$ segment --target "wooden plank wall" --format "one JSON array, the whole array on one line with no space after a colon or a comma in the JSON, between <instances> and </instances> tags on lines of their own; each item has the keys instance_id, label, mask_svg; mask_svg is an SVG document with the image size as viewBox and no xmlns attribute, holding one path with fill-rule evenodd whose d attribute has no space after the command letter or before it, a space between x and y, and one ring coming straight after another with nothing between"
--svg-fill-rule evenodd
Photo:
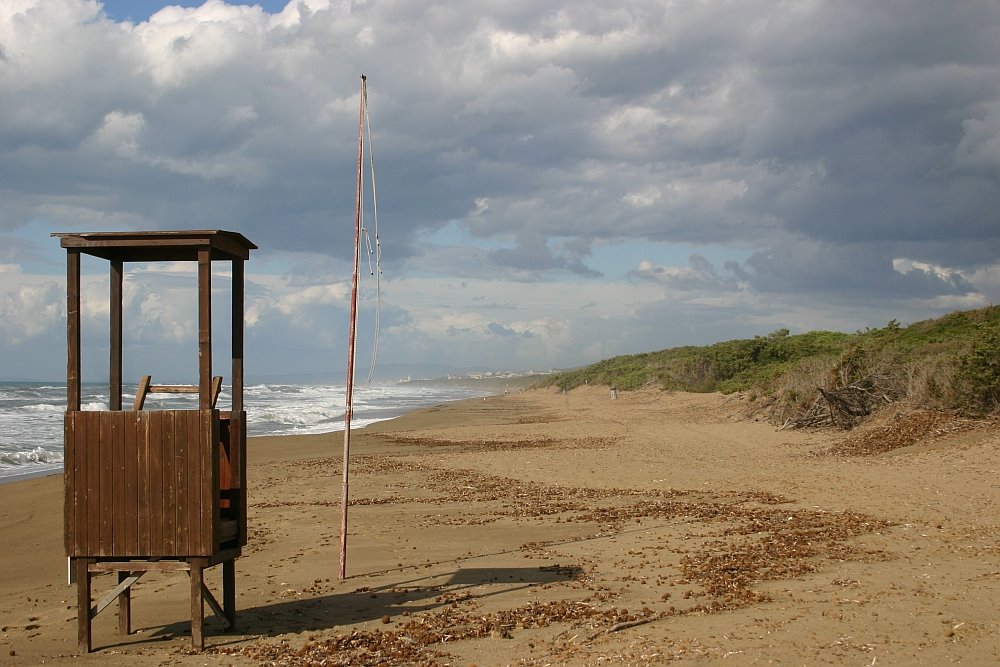
<instances>
[{"instance_id":1,"label":"wooden plank wall","mask_svg":"<svg viewBox=\"0 0 1000 667\"><path fill-rule=\"evenodd\" d=\"M162 557L211 556L219 548L219 414L217 410L169 410L161 411L69 411L65 415L66 476L65 537L67 554L76 557Z\"/></svg>"}]
</instances>

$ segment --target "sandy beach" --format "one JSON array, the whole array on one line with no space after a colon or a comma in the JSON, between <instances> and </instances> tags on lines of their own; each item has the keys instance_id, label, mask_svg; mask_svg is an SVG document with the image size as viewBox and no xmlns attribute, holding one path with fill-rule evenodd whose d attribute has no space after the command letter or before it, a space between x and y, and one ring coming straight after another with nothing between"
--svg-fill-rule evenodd
<instances>
[{"instance_id":1,"label":"sandy beach","mask_svg":"<svg viewBox=\"0 0 1000 667\"><path fill-rule=\"evenodd\" d=\"M337 581L342 435L252 438L249 453L250 541L237 563L238 629L229 633L207 612L205 653L190 651L188 583L183 575L148 575L133 589L133 635L119 636L114 605L94 620L94 653L76 655L75 587L68 585L62 538L62 477L48 476L0 485L0 664L203 665L499 665L700 664L865 665L1000 664L1000 510L1000 436L994 426L928 429L913 444L874 456L836 456L827 451L845 438L844 433L784 431L746 418L746 398L646 390L609 396L608 388L582 387L568 393L537 390L441 405L357 431L352 439L350 531L347 580ZM888 416L883 434L900 431L906 419ZM95 579L95 598L111 587L108 576ZM208 582L217 591L221 574L213 569Z\"/></svg>"}]
</instances>

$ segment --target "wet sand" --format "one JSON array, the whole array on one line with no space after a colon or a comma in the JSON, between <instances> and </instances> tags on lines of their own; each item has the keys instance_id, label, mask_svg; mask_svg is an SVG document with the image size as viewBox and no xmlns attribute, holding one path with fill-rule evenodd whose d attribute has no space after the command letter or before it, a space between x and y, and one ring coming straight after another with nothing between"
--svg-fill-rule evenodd
<instances>
[{"instance_id":1,"label":"wet sand","mask_svg":"<svg viewBox=\"0 0 1000 667\"><path fill-rule=\"evenodd\" d=\"M208 615L205 654L190 653L188 582L183 575L147 575L133 590L133 635L118 636L114 604L94 620L94 653L76 656L75 587L67 585L62 538L62 479L57 475L0 485L0 664L204 665L319 664L583 665L660 663L837 665L996 664L1000 661L1000 530L1000 437L994 427L944 433L874 457L823 455L843 434L787 432L742 418L747 404L737 397L623 391L612 401L606 388L584 387L565 394L539 390L437 406L355 432L352 441L350 530L347 581L337 581L342 435L252 438L250 445L250 541L237 563L238 631L227 633ZM95 598L111 587L109 576L95 579ZM221 573L213 569L208 584L218 592Z\"/></svg>"}]
</instances>

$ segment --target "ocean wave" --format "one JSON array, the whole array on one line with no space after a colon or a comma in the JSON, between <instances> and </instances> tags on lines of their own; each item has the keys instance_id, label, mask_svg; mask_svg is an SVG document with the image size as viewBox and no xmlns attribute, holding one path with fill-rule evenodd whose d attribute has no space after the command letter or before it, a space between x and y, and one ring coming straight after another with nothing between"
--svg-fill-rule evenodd
<instances>
[{"instance_id":1,"label":"ocean wave","mask_svg":"<svg viewBox=\"0 0 1000 667\"><path fill-rule=\"evenodd\" d=\"M278 423L296 426L307 425L339 419L343 416L343 410L331 411L322 409L292 410L259 410L249 409L248 414L248 419L251 423L256 420L265 422Z\"/></svg>"},{"instance_id":2,"label":"ocean wave","mask_svg":"<svg viewBox=\"0 0 1000 667\"><path fill-rule=\"evenodd\" d=\"M250 396L267 394L285 396L306 393L309 388L304 386L273 384L265 384L263 385L252 385L245 388L245 393Z\"/></svg>"},{"instance_id":3,"label":"ocean wave","mask_svg":"<svg viewBox=\"0 0 1000 667\"><path fill-rule=\"evenodd\" d=\"M45 449L41 447L37 447L27 451L0 451L0 465L17 466L35 464L57 464L63 462L63 456L61 451L56 451Z\"/></svg>"},{"instance_id":4,"label":"ocean wave","mask_svg":"<svg viewBox=\"0 0 1000 667\"><path fill-rule=\"evenodd\" d=\"M4 384L0 395L0 478L47 469L58 469L63 461L63 416L66 394L66 386L28 384ZM345 388L334 384L306 385L272 383L246 386L244 403L248 416L249 435L281 435L331 432L342 428L345 408ZM352 427L357 428L397 416L416 408L485 393L458 386L428 386L415 384L359 385L355 388ZM146 402L147 409L190 409L197 406L196 395L153 395ZM82 410L99 411L108 410L107 385L85 384L81 395ZM123 386L123 403L129 407L134 386ZM229 392L224 391L219 406L231 400Z\"/></svg>"},{"instance_id":5,"label":"ocean wave","mask_svg":"<svg viewBox=\"0 0 1000 667\"><path fill-rule=\"evenodd\" d=\"M41 403L36 403L23 406L17 409L29 412L56 413L60 413L66 409L65 404Z\"/></svg>"}]
</instances>

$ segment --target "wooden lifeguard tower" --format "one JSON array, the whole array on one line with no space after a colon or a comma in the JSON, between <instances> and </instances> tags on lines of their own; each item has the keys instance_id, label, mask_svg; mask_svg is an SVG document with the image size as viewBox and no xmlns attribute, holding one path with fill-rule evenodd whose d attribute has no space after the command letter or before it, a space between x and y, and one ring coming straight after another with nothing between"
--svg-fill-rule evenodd
<instances>
[{"instance_id":1,"label":"wooden lifeguard tower","mask_svg":"<svg viewBox=\"0 0 1000 667\"><path fill-rule=\"evenodd\" d=\"M235 624L235 562L247 540L246 456L246 415L243 402L244 263L257 246L238 233L217 230L195 231L56 233L67 252L68 401L65 416L65 547L78 588L78 641L81 652L92 650L91 619L117 599L119 603L119 632L131 633L131 586L148 571L186 572L190 575L192 645L203 649L204 602L231 627ZM193 261L198 263L198 385L154 385L144 376L131 409L122 407L123 297L124 262ZM81 411L81 254L90 255L110 261L110 367L109 410ZM232 410L221 411L215 407L221 379L212 377L212 261L230 261L232 269ZM197 392L198 409L142 410L146 392ZM91 577L99 573L116 573L118 585L94 605L91 599ZM220 606L204 583L204 569L223 564L223 602Z\"/></svg>"}]
</instances>

